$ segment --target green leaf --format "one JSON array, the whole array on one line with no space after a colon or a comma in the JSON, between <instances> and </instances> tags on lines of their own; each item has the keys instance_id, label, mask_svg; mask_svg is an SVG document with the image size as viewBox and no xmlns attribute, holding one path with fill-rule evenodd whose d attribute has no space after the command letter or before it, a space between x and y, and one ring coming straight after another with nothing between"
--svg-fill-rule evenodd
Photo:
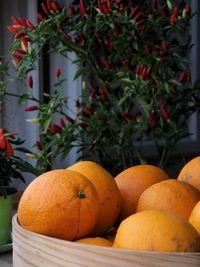
<instances>
[{"instance_id":1,"label":"green leaf","mask_svg":"<svg viewBox=\"0 0 200 267\"><path fill-rule=\"evenodd\" d=\"M82 67L79 67L76 72L74 76L74 80L75 80L80 77L80 76L85 75L86 71L86 69Z\"/></svg>"}]
</instances>

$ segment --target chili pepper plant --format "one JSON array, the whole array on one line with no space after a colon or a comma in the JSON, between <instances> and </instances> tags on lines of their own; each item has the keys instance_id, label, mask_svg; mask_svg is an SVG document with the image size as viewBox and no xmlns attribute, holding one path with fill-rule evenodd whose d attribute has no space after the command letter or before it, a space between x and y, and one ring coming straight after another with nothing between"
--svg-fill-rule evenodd
<instances>
[{"instance_id":1,"label":"chili pepper plant","mask_svg":"<svg viewBox=\"0 0 200 267\"><path fill-rule=\"evenodd\" d=\"M11 194L15 193L17 190L15 187L14 182L17 178L18 179L25 183L25 180L23 176L25 171L26 172L31 173L35 175L38 175L39 173L28 161L24 160L21 156L17 155L16 156L16 151L27 152L27 150L21 145L25 142L21 138L17 137L17 133L12 132L8 132L6 129L0 128L0 196L6 197Z\"/></svg>"},{"instance_id":2,"label":"chili pepper plant","mask_svg":"<svg viewBox=\"0 0 200 267\"><path fill-rule=\"evenodd\" d=\"M199 95L199 87L191 80L189 54L193 45L189 33L189 29L193 14L188 1L154 0L133 1L127 0L83 0L71 1L67 7L55 2L48 0L41 4L41 11L36 11L39 23L35 25L28 19L11 17L12 23L8 28L13 34L13 42L10 49L10 53L13 64L16 69L18 79L27 80L29 89L26 94L19 97L24 101L28 99L33 101L33 105L25 108L28 113L37 109L37 118L33 118L34 122L38 123L41 129L41 135L34 145L38 147L38 153L31 154L37 159L37 166L45 170L55 157L60 154L63 160L73 147L77 147L78 151L81 158L97 161L114 174L130 166L141 163L150 163L151 159L144 149L146 140L152 140L153 148L157 153L157 163L164 169L170 161L171 156L177 148L178 141L189 135L186 122L195 111L199 110L200 104ZM82 93L78 99L69 99L61 94L61 89L64 85L65 72L58 67L55 73L57 79L54 92L50 95L45 96L46 102L36 99L34 89L34 82L30 72L36 68L36 63L41 57L40 51L48 46L47 53L57 53L68 59L70 51L76 53L76 59L71 62L77 65L77 71L74 80L81 76L82 82ZM69 101L74 101L75 111L73 115L69 114L68 105ZM4 94L10 94L7 84L2 90Z\"/></svg>"}]
</instances>

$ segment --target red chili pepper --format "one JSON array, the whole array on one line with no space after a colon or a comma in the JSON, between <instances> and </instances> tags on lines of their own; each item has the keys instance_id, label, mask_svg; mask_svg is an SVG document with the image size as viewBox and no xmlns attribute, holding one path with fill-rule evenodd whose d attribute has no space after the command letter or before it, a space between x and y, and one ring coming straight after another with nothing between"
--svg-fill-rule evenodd
<instances>
[{"instance_id":1,"label":"red chili pepper","mask_svg":"<svg viewBox=\"0 0 200 267\"><path fill-rule=\"evenodd\" d=\"M56 2L52 2L51 5L52 9L56 12L60 12L60 9L57 3Z\"/></svg>"},{"instance_id":2,"label":"red chili pepper","mask_svg":"<svg viewBox=\"0 0 200 267\"><path fill-rule=\"evenodd\" d=\"M1 150L5 150L7 145L7 140L5 136L3 135L1 136L0 137L0 148Z\"/></svg>"},{"instance_id":3,"label":"red chili pepper","mask_svg":"<svg viewBox=\"0 0 200 267\"><path fill-rule=\"evenodd\" d=\"M26 54L26 50L25 52L24 50L20 48L16 48L16 50L15 51L20 54Z\"/></svg>"},{"instance_id":4,"label":"red chili pepper","mask_svg":"<svg viewBox=\"0 0 200 267\"><path fill-rule=\"evenodd\" d=\"M7 26L7 28L10 32L15 33L25 28L24 27L24 26L16 24L15 25L9 26Z\"/></svg>"},{"instance_id":5,"label":"red chili pepper","mask_svg":"<svg viewBox=\"0 0 200 267\"><path fill-rule=\"evenodd\" d=\"M150 44L146 44L144 47L144 49L146 53L150 53L152 48L152 45Z\"/></svg>"},{"instance_id":6,"label":"red chili pepper","mask_svg":"<svg viewBox=\"0 0 200 267\"><path fill-rule=\"evenodd\" d=\"M18 60L22 60L23 58L23 56L19 54L13 53L12 55L14 59Z\"/></svg>"},{"instance_id":7,"label":"red chili pepper","mask_svg":"<svg viewBox=\"0 0 200 267\"><path fill-rule=\"evenodd\" d=\"M42 146L40 141L38 139L35 144L38 149L41 150L42 150Z\"/></svg>"},{"instance_id":8,"label":"red chili pepper","mask_svg":"<svg viewBox=\"0 0 200 267\"><path fill-rule=\"evenodd\" d=\"M31 88L32 90L33 86L33 80L32 75L29 75L27 79L27 83L30 89Z\"/></svg>"},{"instance_id":9,"label":"red chili pepper","mask_svg":"<svg viewBox=\"0 0 200 267\"><path fill-rule=\"evenodd\" d=\"M61 73L61 72L60 68L56 68L56 77L59 78Z\"/></svg>"},{"instance_id":10,"label":"red chili pepper","mask_svg":"<svg viewBox=\"0 0 200 267\"><path fill-rule=\"evenodd\" d=\"M166 17L169 15L169 11L167 7L168 6L162 6L161 9L162 14Z\"/></svg>"},{"instance_id":11,"label":"red chili pepper","mask_svg":"<svg viewBox=\"0 0 200 267\"><path fill-rule=\"evenodd\" d=\"M18 32L20 33L16 33L15 38L17 39L22 37L26 35L25 34L24 32Z\"/></svg>"},{"instance_id":12,"label":"red chili pepper","mask_svg":"<svg viewBox=\"0 0 200 267\"><path fill-rule=\"evenodd\" d=\"M112 8L112 1L111 0L107 0L107 3L109 10Z\"/></svg>"},{"instance_id":13,"label":"red chili pepper","mask_svg":"<svg viewBox=\"0 0 200 267\"><path fill-rule=\"evenodd\" d=\"M18 19L22 25L26 27L26 19L21 17L22 18L18 18Z\"/></svg>"},{"instance_id":14,"label":"red chili pepper","mask_svg":"<svg viewBox=\"0 0 200 267\"><path fill-rule=\"evenodd\" d=\"M130 14L130 18L131 17L135 16L140 6L138 3L132 10Z\"/></svg>"},{"instance_id":15,"label":"red chili pepper","mask_svg":"<svg viewBox=\"0 0 200 267\"><path fill-rule=\"evenodd\" d=\"M96 96L96 90L94 88L92 91L91 89L90 96L91 98L92 96L92 98Z\"/></svg>"},{"instance_id":16,"label":"red chili pepper","mask_svg":"<svg viewBox=\"0 0 200 267\"><path fill-rule=\"evenodd\" d=\"M145 68L143 65L138 65L140 66L137 66L136 72L137 70L136 74L141 75L142 75L143 71Z\"/></svg>"},{"instance_id":17,"label":"red chili pepper","mask_svg":"<svg viewBox=\"0 0 200 267\"><path fill-rule=\"evenodd\" d=\"M0 136L2 136L4 131L3 128L0 128Z\"/></svg>"},{"instance_id":18,"label":"red chili pepper","mask_svg":"<svg viewBox=\"0 0 200 267\"><path fill-rule=\"evenodd\" d=\"M89 152L92 152L94 148L94 145L93 144L89 144L87 148L88 153Z\"/></svg>"},{"instance_id":19,"label":"red chili pepper","mask_svg":"<svg viewBox=\"0 0 200 267\"><path fill-rule=\"evenodd\" d=\"M59 133L63 130L62 129L59 125L55 124L52 124L50 128L48 130L50 133L55 134Z\"/></svg>"},{"instance_id":20,"label":"red chili pepper","mask_svg":"<svg viewBox=\"0 0 200 267\"><path fill-rule=\"evenodd\" d=\"M49 0L47 0L46 3L47 8L50 10L51 10L52 6L51 5L51 1Z\"/></svg>"},{"instance_id":21,"label":"red chili pepper","mask_svg":"<svg viewBox=\"0 0 200 267\"><path fill-rule=\"evenodd\" d=\"M187 15L191 15L191 8L189 4L186 4L185 9L186 16Z\"/></svg>"},{"instance_id":22,"label":"red chili pepper","mask_svg":"<svg viewBox=\"0 0 200 267\"><path fill-rule=\"evenodd\" d=\"M35 105L31 106L27 106L23 109L26 111L34 111L39 109L39 107Z\"/></svg>"},{"instance_id":23,"label":"red chili pepper","mask_svg":"<svg viewBox=\"0 0 200 267\"><path fill-rule=\"evenodd\" d=\"M86 15L87 11L85 6L83 2L83 0L80 0L80 6L79 4L80 12L84 17Z\"/></svg>"},{"instance_id":24,"label":"red chili pepper","mask_svg":"<svg viewBox=\"0 0 200 267\"><path fill-rule=\"evenodd\" d=\"M151 4L152 2L152 8L157 10L158 6L157 0L152 0Z\"/></svg>"},{"instance_id":25,"label":"red chili pepper","mask_svg":"<svg viewBox=\"0 0 200 267\"><path fill-rule=\"evenodd\" d=\"M102 8L101 0L98 0L98 7L100 12L103 13L104 13L103 6Z\"/></svg>"},{"instance_id":26,"label":"red chili pepper","mask_svg":"<svg viewBox=\"0 0 200 267\"><path fill-rule=\"evenodd\" d=\"M180 7L176 6L173 11L173 15L176 17L178 17L179 13L179 8Z\"/></svg>"},{"instance_id":27,"label":"red chili pepper","mask_svg":"<svg viewBox=\"0 0 200 267\"><path fill-rule=\"evenodd\" d=\"M149 115L148 119L153 127L157 127L158 125L157 119L156 116L156 112L154 111Z\"/></svg>"},{"instance_id":28,"label":"red chili pepper","mask_svg":"<svg viewBox=\"0 0 200 267\"><path fill-rule=\"evenodd\" d=\"M76 101L76 107L79 108L80 106L80 102L78 98Z\"/></svg>"},{"instance_id":29,"label":"red chili pepper","mask_svg":"<svg viewBox=\"0 0 200 267\"><path fill-rule=\"evenodd\" d=\"M108 69L111 69L112 67L112 66L109 61L108 58L104 57L102 61L103 65Z\"/></svg>"},{"instance_id":30,"label":"red chili pepper","mask_svg":"<svg viewBox=\"0 0 200 267\"><path fill-rule=\"evenodd\" d=\"M101 13L107 14L111 11L110 10L106 5L103 5L102 8L103 12Z\"/></svg>"},{"instance_id":31,"label":"red chili pepper","mask_svg":"<svg viewBox=\"0 0 200 267\"><path fill-rule=\"evenodd\" d=\"M104 39L104 43L106 48L109 49L113 48L112 47L112 41L108 39Z\"/></svg>"},{"instance_id":32,"label":"red chili pepper","mask_svg":"<svg viewBox=\"0 0 200 267\"><path fill-rule=\"evenodd\" d=\"M14 24L20 24L20 21L13 16L11 16L11 20L12 20Z\"/></svg>"},{"instance_id":33,"label":"red chili pepper","mask_svg":"<svg viewBox=\"0 0 200 267\"><path fill-rule=\"evenodd\" d=\"M29 29L34 30L35 30L35 26L33 25L31 21L27 20L26 21L26 25Z\"/></svg>"},{"instance_id":34,"label":"red chili pepper","mask_svg":"<svg viewBox=\"0 0 200 267\"><path fill-rule=\"evenodd\" d=\"M84 115L90 118L93 116L93 112L92 108L86 107L83 111L83 115Z\"/></svg>"},{"instance_id":35,"label":"red chili pepper","mask_svg":"<svg viewBox=\"0 0 200 267\"><path fill-rule=\"evenodd\" d=\"M138 21L137 25L137 27L139 22L142 18L143 20L144 14L141 10L141 12L137 13L134 18L137 23Z\"/></svg>"},{"instance_id":36,"label":"red chili pepper","mask_svg":"<svg viewBox=\"0 0 200 267\"><path fill-rule=\"evenodd\" d=\"M14 151L12 146L10 142L8 140L7 143L5 152L5 156L8 157L12 157L14 155Z\"/></svg>"},{"instance_id":37,"label":"red chili pepper","mask_svg":"<svg viewBox=\"0 0 200 267\"><path fill-rule=\"evenodd\" d=\"M70 17L74 16L75 8L74 10L74 6L75 5L71 4L68 11L68 16Z\"/></svg>"},{"instance_id":38,"label":"red chili pepper","mask_svg":"<svg viewBox=\"0 0 200 267\"><path fill-rule=\"evenodd\" d=\"M170 17L170 21L171 25L174 25L176 18L176 17L173 13Z\"/></svg>"},{"instance_id":39,"label":"red chili pepper","mask_svg":"<svg viewBox=\"0 0 200 267\"><path fill-rule=\"evenodd\" d=\"M165 51L167 48L167 43L165 39L163 39L162 42L162 47Z\"/></svg>"},{"instance_id":40,"label":"red chili pepper","mask_svg":"<svg viewBox=\"0 0 200 267\"><path fill-rule=\"evenodd\" d=\"M26 48L28 48L28 40L24 35L21 39L22 45Z\"/></svg>"},{"instance_id":41,"label":"red chili pepper","mask_svg":"<svg viewBox=\"0 0 200 267\"><path fill-rule=\"evenodd\" d=\"M104 88L100 88L99 91L100 97L103 102L106 102L108 99L107 94L107 90Z\"/></svg>"},{"instance_id":42,"label":"red chili pepper","mask_svg":"<svg viewBox=\"0 0 200 267\"><path fill-rule=\"evenodd\" d=\"M169 111L168 113L167 109L165 105L162 105L161 108L161 113L164 119L167 121L169 120Z\"/></svg>"},{"instance_id":43,"label":"red chili pepper","mask_svg":"<svg viewBox=\"0 0 200 267\"><path fill-rule=\"evenodd\" d=\"M120 4L122 0L115 0L116 5L117 4Z\"/></svg>"},{"instance_id":44,"label":"red chili pepper","mask_svg":"<svg viewBox=\"0 0 200 267\"><path fill-rule=\"evenodd\" d=\"M37 12L35 12L37 17L40 21L44 21L45 19L41 13Z\"/></svg>"},{"instance_id":45,"label":"red chili pepper","mask_svg":"<svg viewBox=\"0 0 200 267\"><path fill-rule=\"evenodd\" d=\"M31 42L33 40L31 38L27 37L26 38L27 42Z\"/></svg>"},{"instance_id":46,"label":"red chili pepper","mask_svg":"<svg viewBox=\"0 0 200 267\"><path fill-rule=\"evenodd\" d=\"M44 13L48 16L49 16L50 12L50 11L47 6L43 3L42 2L41 6Z\"/></svg>"},{"instance_id":47,"label":"red chili pepper","mask_svg":"<svg viewBox=\"0 0 200 267\"><path fill-rule=\"evenodd\" d=\"M66 114L64 115L66 120L70 123L74 123L74 121L71 117Z\"/></svg>"},{"instance_id":48,"label":"red chili pepper","mask_svg":"<svg viewBox=\"0 0 200 267\"><path fill-rule=\"evenodd\" d=\"M191 13L191 8L189 4L186 4L185 8L187 13L191 14L189 13Z\"/></svg>"},{"instance_id":49,"label":"red chili pepper","mask_svg":"<svg viewBox=\"0 0 200 267\"><path fill-rule=\"evenodd\" d=\"M65 127L65 123L63 118L60 118L60 126L64 128Z\"/></svg>"},{"instance_id":50,"label":"red chili pepper","mask_svg":"<svg viewBox=\"0 0 200 267\"><path fill-rule=\"evenodd\" d=\"M180 83L184 83L188 81L188 74L187 70L183 70L180 74L178 80Z\"/></svg>"},{"instance_id":51,"label":"red chili pepper","mask_svg":"<svg viewBox=\"0 0 200 267\"><path fill-rule=\"evenodd\" d=\"M141 80L145 80L147 75L146 72L147 72L147 68L145 67L144 67L140 76Z\"/></svg>"}]
</instances>

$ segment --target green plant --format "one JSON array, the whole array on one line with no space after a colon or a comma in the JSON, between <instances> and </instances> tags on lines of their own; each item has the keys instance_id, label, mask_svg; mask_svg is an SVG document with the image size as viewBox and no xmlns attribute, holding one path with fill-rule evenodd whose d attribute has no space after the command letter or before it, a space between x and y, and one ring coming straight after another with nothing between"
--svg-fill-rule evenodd
<instances>
[{"instance_id":1,"label":"green plant","mask_svg":"<svg viewBox=\"0 0 200 267\"><path fill-rule=\"evenodd\" d=\"M38 159L37 166L45 170L55 157L60 154L63 159L74 146L78 147L81 152L81 158L96 160L114 174L133 164L150 162L143 149L143 145L146 138L150 138L154 143L159 159L158 165L164 168L169 163L171 155L176 149L177 142L189 134L186 126L186 122L193 112L198 111L200 106L199 93L199 86L192 84L188 58L188 54L192 47L188 30L193 14L187 1L154 0L150 1L92 0L71 1L69 7L64 7L55 2L47 1L41 4L42 12L36 14L41 22L34 26L29 20L12 18L13 24L7 28L14 33L14 39L10 51L19 80L27 77L30 90L27 94L20 96L21 100L31 99L38 104L27 108L27 111L38 110L35 121L40 125L41 131L40 142L35 143L40 150L32 155ZM82 77L82 93L75 103L78 112L71 116L66 108L69 100L60 94L60 89L63 85L60 70L55 71L58 79L53 94L46 96L47 102L42 102L34 97L33 83L32 78L28 73L36 67L35 63L40 59L40 50L48 46L48 53L56 52L68 58L71 52L75 52L76 60L72 62L78 65L78 69L74 78ZM54 121L59 113L61 117L60 122ZM5 84L3 93L9 93Z\"/></svg>"},{"instance_id":2,"label":"green plant","mask_svg":"<svg viewBox=\"0 0 200 267\"><path fill-rule=\"evenodd\" d=\"M38 175L39 173L31 164L21 158L21 157L14 155L14 151L20 151L27 152L27 150L21 146L24 142L24 140L23 140L18 137L16 137L16 133L11 132L7 132L4 128L0 128L0 196L4 196L5 197L8 195L15 193L17 191L13 183L15 179L19 179L22 180L25 184L25 180L22 172L28 172L33 174Z\"/></svg>"}]
</instances>

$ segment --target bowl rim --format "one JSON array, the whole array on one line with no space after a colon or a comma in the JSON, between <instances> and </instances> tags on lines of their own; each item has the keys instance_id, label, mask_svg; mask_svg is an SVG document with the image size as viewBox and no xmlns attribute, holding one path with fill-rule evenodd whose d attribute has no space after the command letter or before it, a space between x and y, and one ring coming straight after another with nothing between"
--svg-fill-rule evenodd
<instances>
[{"instance_id":1,"label":"bowl rim","mask_svg":"<svg viewBox=\"0 0 200 267\"><path fill-rule=\"evenodd\" d=\"M110 251L118 253L131 253L139 255L137 256L147 255L151 256L160 255L162 254L166 256L168 255L175 256L200 256L200 252L172 252L156 251L136 250L124 248L120 248L108 247L100 246L91 244L87 244L70 241L48 236L34 232L28 231L30 230L25 229L19 224L18 219L17 212L13 217L12 219L13 231L16 229L18 232L29 236L30 237L35 237L48 241L55 243L59 243L63 245L67 245L76 248L80 247L90 251L98 250L100 252L104 252L104 251L108 252Z\"/></svg>"}]
</instances>

